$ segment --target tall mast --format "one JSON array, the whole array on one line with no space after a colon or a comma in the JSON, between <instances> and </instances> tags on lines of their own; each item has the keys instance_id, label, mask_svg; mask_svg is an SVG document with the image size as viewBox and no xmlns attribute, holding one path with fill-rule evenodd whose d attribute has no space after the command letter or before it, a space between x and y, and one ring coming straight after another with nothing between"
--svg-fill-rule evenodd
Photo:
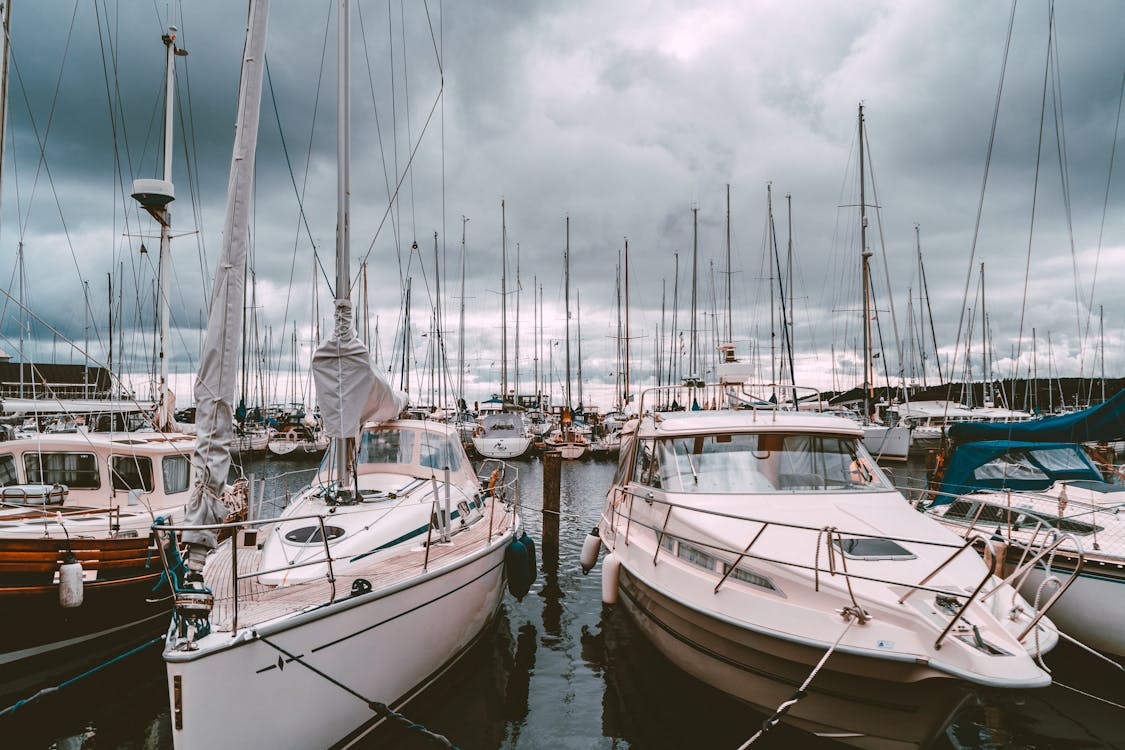
<instances>
[{"instance_id":1,"label":"tall mast","mask_svg":"<svg viewBox=\"0 0 1125 750\"><path fill-rule=\"evenodd\" d=\"M625 316L624 337L624 390L624 401L627 405L630 400L630 382L631 378L630 365L630 317L629 288L629 252L628 239L625 237L624 265L625 275L624 283L625 287L625 305L624 312Z\"/></svg>"},{"instance_id":2,"label":"tall mast","mask_svg":"<svg viewBox=\"0 0 1125 750\"><path fill-rule=\"evenodd\" d=\"M863 105L858 106L859 148L859 168L861 265L863 304L864 366L863 384L864 394L864 417L871 418L873 404L873 362L870 295L870 271L869 262L872 254L867 248L867 220L865 199L864 128Z\"/></svg>"},{"instance_id":3,"label":"tall mast","mask_svg":"<svg viewBox=\"0 0 1125 750\"><path fill-rule=\"evenodd\" d=\"M990 386L991 376L989 365L989 348L985 302L985 273L984 262L980 263L980 271L981 303L980 301L982 348L982 405L989 405L990 400Z\"/></svg>"},{"instance_id":4,"label":"tall mast","mask_svg":"<svg viewBox=\"0 0 1125 750\"><path fill-rule=\"evenodd\" d=\"M2 38L0 38L0 46L2 50L0 54L0 187L2 187L2 182L6 135L6 124L8 104L10 20L11 10L11 0L1 0L0 5L0 13L3 17L2 24ZM89 308L88 297L85 302ZM2 199L2 190L0 190L0 199Z\"/></svg>"},{"instance_id":5,"label":"tall mast","mask_svg":"<svg viewBox=\"0 0 1125 750\"><path fill-rule=\"evenodd\" d=\"M571 391L570 329L570 289L569 266L569 216L566 216L566 236L564 256L565 324L566 337L565 354L566 366L565 407L570 410L572 402Z\"/></svg>"},{"instance_id":6,"label":"tall mast","mask_svg":"<svg viewBox=\"0 0 1125 750\"><path fill-rule=\"evenodd\" d=\"M580 307L580 292L576 292L576 315L577 337L577 375L578 397L578 406L584 409L583 402L582 352L581 318Z\"/></svg>"},{"instance_id":7,"label":"tall mast","mask_svg":"<svg viewBox=\"0 0 1125 750\"><path fill-rule=\"evenodd\" d=\"M733 344L732 303L731 278L732 273L731 262L731 223L730 200L730 184L726 183L726 284L727 320L727 339L725 343Z\"/></svg>"},{"instance_id":8,"label":"tall mast","mask_svg":"<svg viewBox=\"0 0 1125 750\"><path fill-rule=\"evenodd\" d=\"M506 411L506 405L508 391L507 370L507 334L506 299L507 295L506 280L506 213L505 202L502 198L501 204L502 214L502 248L501 264L502 268L501 281L501 315L502 329L501 352L501 408Z\"/></svg>"},{"instance_id":9,"label":"tall mast","mask_svg":"<svg viewBox=\"0 0 1125 750\"><path fill-rule=\"evenodd\" d=\"M617 314L616 329L616 357L615 368L616 372L615 381L615 409L621 410L623 403L624 384L623 359L623 329L621 305L621 263L619 254L619 260L616 269L616 290L616 310Z\"/></svg>"},{"instance_id":10,"label":"tall mast","mask_svg":"<svg viewBox=\"0 0 1125 750\"><path fill-rule=\"evenodd\" d=\"M166 49L164 106L163 161L162 180L134 180L132 196L161 226L158 272L160 334L158 355L159 367L158 389L160 402L157 410L156 425L160 430L171 429L172 421L168 390L168 366L167 343L169 335L169 311L168 278L170 274L171 213L167 205L174 200L174 190L171 180L173 153L173 141L175 56L187 54L175 46L177 28L171 24L162 39Z\"/></svg>"},{"instance_id":11,"label":"tall mast","mask_svg":"<svg viewBox=\"0 0 1125 750\"><path fill-rule=\"evenodd\" d=\"M438 407L446 407L445 390L445 376L446 369L444 356L442 311L441 300L441 271L438 250L438 234L435 230L434 235L435 290L435 353L434 360L436 375L438 382L437 392L438 398Z\"/></svg>"},{"instance_id":12,"label":"tall mast","mask_svg":"<svg viewBox=\"0 0 1125 750\"><path fill-rule=\"evenodd\" d=\"M692 207L693 219L693 246L692 269L691 304L691 317L690 322L691 328L690 341L689 366L690 370L689 377L694 382L699 376L697 364L697 294L698 236L698 207Z\"/></svg>"},{"instance_id":13,"label":"tall mast","mask_svg":"<svg viewBox=\"0 0 1125 750\"><path fill-rule=\"evenodd\" d=\"M458 381L458 398L463 400L465 396L464 382L465 368L465 343L464 339L465 325L465 280L466 258L466 227L469 219L462 215L462 230L460 276L460 300L459 323L459 339L458 362L459 366Z\"/></svg>"},{"instance_id":14,"label":"tall mast","mask_svg":"<svg viewBox=\"0 0 1125 750\"><path fill-rule=\"evenodd\" d=\"M771 375L770 382L774 384L778 383L778 379L776 363L776 322L777 318L774 295L774 271L775 263L768 263L770 270L769 286L770 290L770 353ZM767 183L767 223L768 227L767 254L773 251L776 244L774 233L774 224L772 210L772 183Z\"/></svg>"},{"instance_id":15,"label":"tall mast","mask_svg":"<svg viewBox=\"0 0 1125 750\"><path fill-rule=\"evenodd\" d=\"M679 361L677 340L678 326L678 293L679 271L679 252L674 254L674 269L675 277L674 282L672 320L669 355L668 384L679 383Z\"/></svg>"},{"instance_id":16,"label":"tall mast","mask_svg":"<svg viewBox=\"0 0 1125 750\"><path fill-rule=\"evenodd\" d=\"M341 302L350 303L350 142L350 66L349 51L350 29L350 0L338 0L338 61L337 120L337 250L335 290L338 306ZM341 490L349 486L348 445L348 437L337 437L333 439L336 459L336 476Z\"/></svg>"},{"instance_id":17,"label":"tall mast","mask_svg":"<svg viewBox=\"0 0 1125 750\"><path fill-rule=\"evenodd\" d=\"M514 367L514 399L515 403L519 403L520 382L519 371L519 360L520 354L519 350L520 328L520 301L522 286L520 275L520 245L517 241L516 272L516 310L513 367Z\"/></svg>"}]
</instances>

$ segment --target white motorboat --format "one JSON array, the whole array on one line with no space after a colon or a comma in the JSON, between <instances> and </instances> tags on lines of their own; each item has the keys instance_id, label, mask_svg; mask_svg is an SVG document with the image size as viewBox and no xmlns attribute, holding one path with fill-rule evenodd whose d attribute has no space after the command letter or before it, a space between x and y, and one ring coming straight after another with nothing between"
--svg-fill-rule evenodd
<instances>
[{"instance_id":1,"label":"white motorboat","mask_svg":"<svg viewBox=\"0 0 1125 750\"><path fill-rule=\"evenodd\" d=\"M475 431L472 440L475 451L484 458L497 459L511 459L518 458L526 454L531 444L531 438L520 415L516 413L497 413L482 417L479 429Z\"/></svg>"},{"instance_id":2,"label":"white motorboat","mask_svg":"<svg viewBox=\"0 0 1125 750\"><path fill-rule=\"evenodd\" d=\"M652 388L641 395L641 419L627 427L618 472L598 527L608 554L603 562L603 594L610 603L618 598L646 636L680 669L768 714L792 699L776 717L815 734L865 748L902 748L923 745L933 739L973 687L1032 688L1050 684L1050 677L1033 659L1057 643L1056 628L994 575L965 541L909 506L861 445L862 430L855 422L821 414L743 409L685 412L646 412L644 405L674 401ZM744 385L736 394L743 405L759 405L765 400Z\"/></svg>"}]
</instances>

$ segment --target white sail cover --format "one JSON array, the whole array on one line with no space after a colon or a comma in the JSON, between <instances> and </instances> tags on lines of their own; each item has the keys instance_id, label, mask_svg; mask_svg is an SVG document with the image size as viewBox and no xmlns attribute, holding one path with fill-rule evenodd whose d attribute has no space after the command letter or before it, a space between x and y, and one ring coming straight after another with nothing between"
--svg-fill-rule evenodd
<instances>
[{"instance_id":1,"label":"white sail cover","mask_svg":"<svg viewBox=\"0 0 1125 750\"><path fill-rule=\"evenodd\" d=\"M333 332L329 339L321 344L313 354L312 371L325 434L332 438L351 438L357 436L364 423L371 421L383 421L397 417L407 404L407 394L391 387L376 371L367 348L358 338L352 324L352 307L349 299L336 299Z\"/></svg>"},{"instance_id":2,"label":"white sail cover","mask_svg":"<svg viewBox=\"0 0 1125 750\"><path fill-rule=\"evenodd\" d=\"M245 289L245 269L249 230L249 213L252 191L263 75L268 6L268 0L256 0L250 10L240 85L236 128L228 190L222 248L216 271L205 339L195 386L197 438L192 460L194 481L184 519L188 525L205 525L224 522L228 511L220 501L230 469L230 451L233 439L233 403L237 383ZM186 531L183 538L187 543L211 547L215 546L215 534L210 531Z\"/></svg>"}]
</instances>

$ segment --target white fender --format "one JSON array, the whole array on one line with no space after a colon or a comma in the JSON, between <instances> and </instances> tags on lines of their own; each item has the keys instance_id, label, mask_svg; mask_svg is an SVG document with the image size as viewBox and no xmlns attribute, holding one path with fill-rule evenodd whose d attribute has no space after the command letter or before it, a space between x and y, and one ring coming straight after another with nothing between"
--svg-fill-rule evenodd
<instances>
[{"instance_id":1,"label":"white fender","mask_svg":"<svg viewBox=\"0 0 1125 750\"><path fill-rule=\"evenodd\" d=\"M59 569L59 601L61 606L65 608L75 608L81 606L83 602L83 570L80 562L70 556L69 561L63 563Z\"/></svg>"},{"instance_id":2,"label":"white fender","mask_svg":"<svg viewBox=\"0 0 1125 750\"><path fill-rule=\"evenodd\" d=\"M580 559L580 564L584 575L588 573L596 564L601 544L601 540L598 527L595 526L585 539L581 552Z\"/></svg>"},{"instance_id":3,"label":"white fender","mask_svg":"<svg viewBox=\"0 0 1125 750\"><path fill-rule=\"evenodd\" d=\"M608 553L603 561L602 568L602 600L604 604L611 605L616 603L618 598L618 585L620 562L613 553Z\"/></svg>"}]
</instances>

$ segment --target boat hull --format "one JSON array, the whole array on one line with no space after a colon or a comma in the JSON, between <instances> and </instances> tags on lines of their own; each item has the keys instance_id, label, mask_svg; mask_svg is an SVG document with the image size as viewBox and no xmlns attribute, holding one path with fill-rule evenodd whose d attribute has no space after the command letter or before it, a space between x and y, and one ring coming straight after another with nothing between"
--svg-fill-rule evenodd
<instances>
[{"instance_id":1,"label":"boat hull","mask_svg":"<svg viewBox=\"0 0 1125 750\"><path fill-rule=\"evenodd\" d=\"M5 702L26 697L37 689L76 675L159 635L165 628L171 609L166 586L160 583L159 556L154 553L151 571L110 581L85 581L83 605L75 608L61 608L57 585L0 588L0 622L6 623L0 643L0 699Z\"/></svg>"},{"instance_id":2,"label":"boat hull","mask_svg":"<svg viewBox=\"0 0 1125 750\"><path fill-rule=\"evenodd\" d=\"M531 442L530 437L523 437L515 438L511 437L501 438L483 436L473 438L472 442L475 450L481 457L502 460L520 458L528 452Z\"/></svg>"},{"instance_id":3,"label":"boat hull","mask_svg":"<svg viewBox=\"0 0 1125 750\"><path fill-rule=\"evenodd\" d=\"M911 432L906 426L887 427L875 425L864 426L863 446L878 460L907 461L910 450Z\"/></svg>"},{"instance_id":4,"label":"boat hull","mask_svg":"<svg viewBox=\"0 0 1125 750\"><path fill-rule=\"evenodd\" d=\"M970 693L962 684L915 663L884 662L840 652L833 654L811 684L806 698L796 703L785 717L785 722L812 733L863 748L913 748L930 744ZM683 671L768 715L792 697L825 651L748 630L691 609L661 593L622 567L619 582L621 603L642 632L666 658Z\"/></svg>"},{"instance_id":5,"label":"boat hull","mask_svg":"<svg viewBox=\"0 0 1125 750\"><path fill-rule=\"evenodd\" d=\"M1117 564L1087 559L1085 567L1074 582L1052 607L1050 613L1051 619L1060 630L1088 646L1116 656L1125 656L1125 630L1120 626L1125 620L1125 575ZM1033 603L1047 572L1041 565L1029 572L1020 592L1028 601ZM1061 554L1055 557L1051 567L1054 576L1065 581L1075 568L1071 559ZM1056 587L1048 583L1039 594L1040 601L1044 601L1056 591ZM1009 553L1009 573L1020 560L1014 550Z\"/></svg>"},{"instance_id":6,"label":"boat hull","mask_svg":"<svg viewBox=\"0 0 1125 750\"><path fill-rule=\"evenodd\" d=\"M233 640L228 633L216 634L229 642L211 650L204 642L200 651L166 651L175 748L222 747L269 748L347 747L381 723L368 705L303 665L309 664L372 701L381 701L394 708L401 706L452 665L475 641L499 608L505 577L503 558L506 542L490 546L488 552L386 590L340 599L329 605L255 628L255 637L245 633Z\"/></svg>"}]
</instances>

